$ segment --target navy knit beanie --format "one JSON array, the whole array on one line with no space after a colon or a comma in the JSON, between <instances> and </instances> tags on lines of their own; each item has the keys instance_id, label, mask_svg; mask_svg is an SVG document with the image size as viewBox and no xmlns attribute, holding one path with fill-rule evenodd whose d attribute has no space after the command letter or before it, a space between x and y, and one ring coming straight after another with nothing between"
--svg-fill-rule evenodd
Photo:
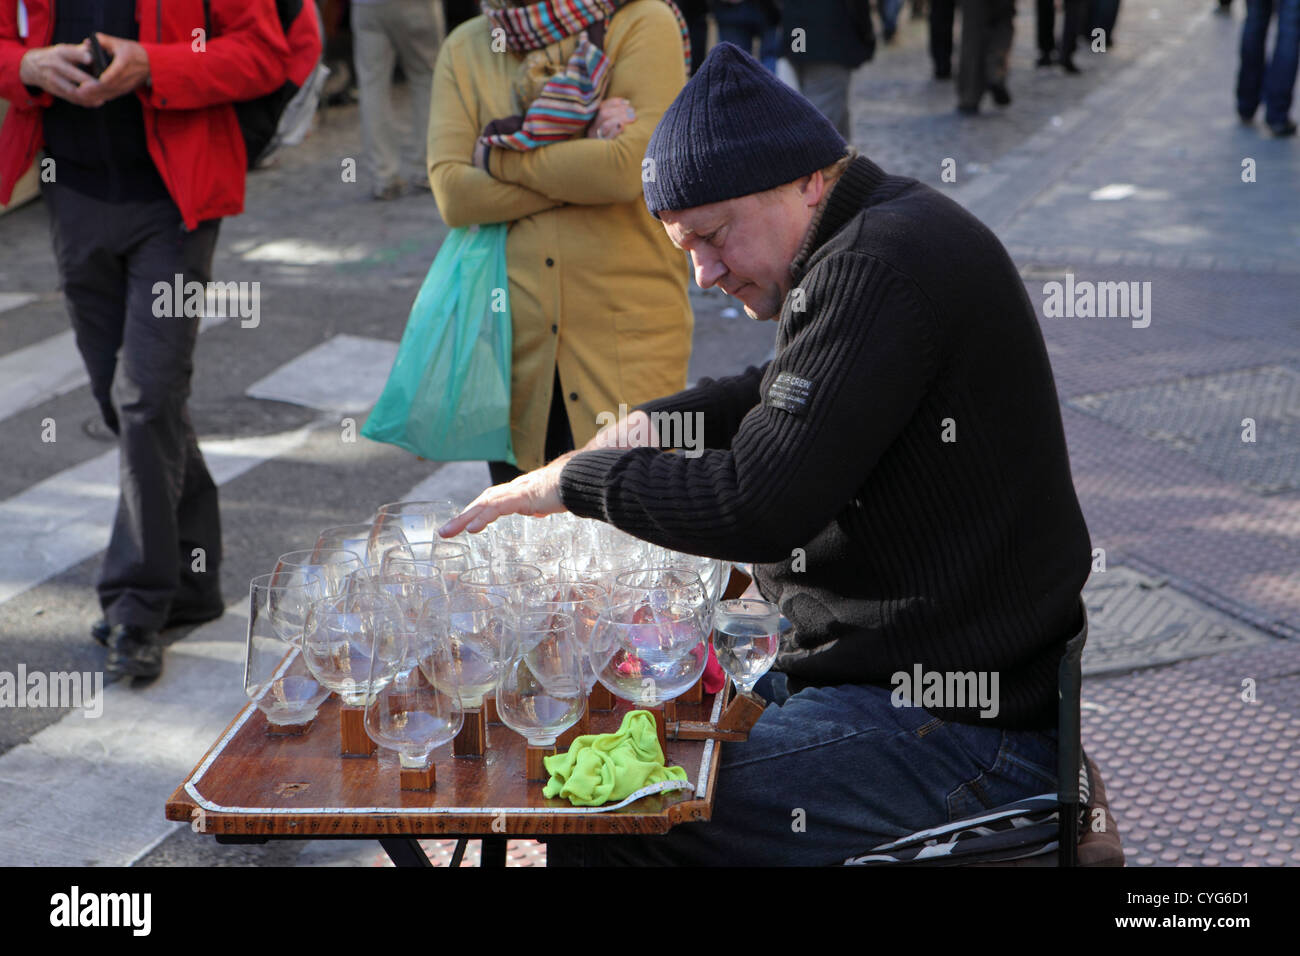
<instances>
[{"instance_id":1,"label":"navy knit beanie","mask_svg":"<svg viewBox=\"0 0 1300 956\"><path fill-rule=\"evenodd\" d=\"M848 146L835 128L811 103L730 42L719 42L660 119L649 141L642 177L646 205L657 218L661 210L682 210L767 190L793 181L838 161Z\"/></svg>"}]
</instances>

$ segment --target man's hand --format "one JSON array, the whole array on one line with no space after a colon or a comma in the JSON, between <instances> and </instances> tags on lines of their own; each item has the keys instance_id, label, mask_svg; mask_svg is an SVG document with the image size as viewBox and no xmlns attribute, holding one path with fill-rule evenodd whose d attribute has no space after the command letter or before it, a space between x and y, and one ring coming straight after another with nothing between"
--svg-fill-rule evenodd
<instances>
[{"instance_id":1,"label":"man's hand","mask_svg":"<svg viewBox=\"0 0 1300 956\"><path fill-rule=\"evenodd\" d=\"M506 484L498 485L485 491L460 514L438 530L440 536L447 538L466 530L472 533L479 532L501 515L515 514L542 516L565 511L559 492L561 472L566 462L578 452L569 452L541 468L523 475Z\"/></svg>"},{"instance_id":2,"label":"man's hand","mask_svg":"<svg viewBox=\"0 0 1300 956\"><path fill-rule=\"evenodd\" d=\"M625 418L602 429L586 444L582 450L591 450L612 448L621 449L644 447L658 447L658 437L651 426L651 419L647 413L638 409L630 412Z\"/></svg>"},{"instance_id":3,"label":"man's hand","mask_svg":"<svg viewBox=\"0 0 1300 956\"><path fill-rule=\"evenodd\" d=\"M79 44L61 44L29 50L21 57L19 73L21 82L25 85L39 88L68 101L80 103L77 98L79 86L95 83L94 78L79 67L90 63L93 59L87 42Z\"/></svg>"},{"instance_id":4,"label":"man's hand","mask_svg":"<svg viewBox=\"0 0 1300 956\"><path fill-rule=\"evenodd\" d=\"M589 125L587 132L587 138L615 139L625 127L635 120L635 112L628 100L613 96L602 101L596 116Z\"/></svg>"},{"instance_id":5,"label":"man's hand","mask_svg":"<svg viewBox=\"0 0 1300 956\"><path fill-rule=\"evenodd\" d=\"M72 99L81 105L93 108L131 92L148 81L150 74L148 56L143 46L136 41L97 33L96 36L106 55L111 58L111 63L99 78L83 84Z\"/></svg>"}]
</instances>

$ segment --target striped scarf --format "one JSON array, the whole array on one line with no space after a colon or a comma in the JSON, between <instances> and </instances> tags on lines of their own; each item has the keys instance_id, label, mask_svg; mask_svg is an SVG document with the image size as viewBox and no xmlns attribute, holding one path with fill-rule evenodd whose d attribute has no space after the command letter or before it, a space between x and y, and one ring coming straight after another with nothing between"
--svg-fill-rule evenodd
<instances>
[{"instance_id":1,"label":"striped scarf","mask_svg":"<svg viewBox=\"0 0 1300 956\"><path fill-rule=\"evenodd\" d=\"M606 92L612 63L599 44L588 38L587 31L600 23L602 36L604 21L629 0L540 0L526 6L495 9L484 3L484 9L494 40L503 35L508 48L519 54L546 47L576 33L582 35L564 70L551 76L522 116L497 120L487 126L480 141L487 145L523 152L580 135L594 117ZM685 20L672 0L665 0L675 15L681 34L686 67L690 73L690 42Z\"/></svg>"}]
</instances>

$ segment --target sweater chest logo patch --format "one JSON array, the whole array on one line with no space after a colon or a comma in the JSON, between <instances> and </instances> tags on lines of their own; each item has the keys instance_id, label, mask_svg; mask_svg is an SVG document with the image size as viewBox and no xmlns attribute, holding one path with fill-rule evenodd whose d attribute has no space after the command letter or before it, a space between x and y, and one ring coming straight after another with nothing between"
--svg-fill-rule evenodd
<instances>
[{"instance_id":1,"label":"sweater chest logo patch","mask_svg":"<svg viewBox=\"0 0 1300 956\"><path fill-rule=\"evenodd\" d=\"M769 386L766 393L765 404L769 407L780 409L798 417L806 416L814 385L813 381L796 375L790 372L781 372Z\"/></svg>"}]
</instances>

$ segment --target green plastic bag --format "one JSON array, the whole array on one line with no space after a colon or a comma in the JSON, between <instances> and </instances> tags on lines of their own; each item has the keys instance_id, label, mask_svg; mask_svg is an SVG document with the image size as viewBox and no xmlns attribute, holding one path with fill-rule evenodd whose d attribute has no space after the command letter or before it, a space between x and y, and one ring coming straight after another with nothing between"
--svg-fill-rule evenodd
<instances>
[{"instance_id":1,"label":"green plastic bag","mask_svg":"<svg viewBox=\"0 0 1300 956\"><path fill-rule=\"evenodd\" d=\"M483 460L516 463L510 431L511 327L505 257L506 223L452 229L443 243L416 298L385 387L361 430L366 438L399 446L433 461Z\"/></svg>"}]
</instances>

